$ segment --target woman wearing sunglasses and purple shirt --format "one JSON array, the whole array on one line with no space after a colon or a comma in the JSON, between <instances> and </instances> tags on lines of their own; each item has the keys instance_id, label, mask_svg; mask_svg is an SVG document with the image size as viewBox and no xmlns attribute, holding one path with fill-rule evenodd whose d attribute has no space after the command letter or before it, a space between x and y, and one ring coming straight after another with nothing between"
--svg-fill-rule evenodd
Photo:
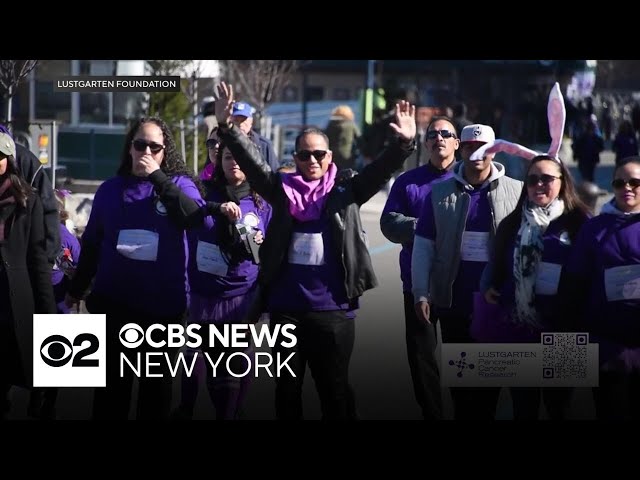
<instances>
[{"instance_id":1,"label":"woman wearing sunglasses and purple shirt","mask_svg":"<svg viewBox=\"0 0 640 480\"><path fill-rule=\"evenodd\" d=\"M572 177L564 164L560 161L547 155L539 155L531 160L528 168L522 193L515 210L502 221L498 227L491 259L483 274L480 287L488 303L501 305L504 314L499 318L489 315L487 330L500 331L500 342L512 342L539 343L541 332L566 331L567 326L562 317L562 297L557 294L562 271L571 252L579 229L589 217L588 210L577 195ZM510 388L515 420L538 420L541 393L550 418L556 420L564 419L570 402L571 390L560 388ZM492 342L491 332L476 332L489 337L480 340Z\"/></svg>"},{"instance_id":2,"label":"woman wearing sunglasses and purple shirt","mask_svg":"<svg viewBox=\"0 0 640 480\"><path fill-rule=\"evenodd\" d=\"M598 343L600 368L599 387L593 389L597 419L617 420L626 419L640 419L640 156L625 158L615 169L613 182L614 198L602 207L601 214L587 222L579 233L573 254L567 266L566 303L570 308L567 312L573 319L577 331L589 331L591 342Z\"/></svg>"},{"instance_id":3,"label":"woman wearing sunglasses and purple shirt","mask_svg":"<svg viewBox=\"0 0 640 480\"><path fill-rule=\"evenodd\" d=\"M354 406L348 378L349 363L354 344L355 328L354 318L360 295L377 285L358 209L384 186L394 171L398 170L414 149L415 125L415 108L403 101L398 105L394 129L399 137L358 175L337 175L326 135L319 129L307 128L296 137L294 159L297 172L288 174L274 173L252 143L234 126L228 124L233 102L233 89L222 82L217 89L216 113L221 140L229 147L253 188L272 206L273 215L260 250L261 265L258 282L266 292L265 298L273 327L279 324L294 324L297 343L293 348L283 348L278 340L273 350L285 359L295 352L288 364L296 376L284 371L276 379L276 418L281 419L303 419L302 380L308 363L318 391L323 419L354 419Z\"/></svg>"},{"instance_id":4,"label":"woman wearing sunglasses and purple shirt","mask_svg":"<svg viewBox=\"0 0 640 480\"><path fill-rule=\"evenodd\" d=\"M191 290L190 305L190 322L202 324L201 333L207 332L209 323L221 325L257 321L257 318L247 318L249 306L254 294L259 268L247 242L261 243L271 216L271 207L251 189L245 175L239 167L229 149L220 144L215 159L215 169L212 178L205 182L207 200L217 205L217 214L206 218L203 226L189 231L188 236L190 252L188 271ZM237 351L249 355L252 350L217 347L206 349L212 361L216 362L221 353L225 353L214 378L210 363L206 361L206 384L219 420L238 420L251 378L251 374L238 377L224 370L227 357ZM203 372L201 368L193 377L182 376L182 403L173 417L177 419L190 419L193 414L200 376ZM236 355L230 368L232 372L246 372L247 366L242 356ZM248 238L242 238L240 232L243 226L253 234ZM205 345L209 343L205 334Z\"/></svg>"},{"instance_id":5,"label":"woman wearing sunglasses and purple shirt","mask_svg":"<svg viewBox=\"0 0 640 480\"><path fill-rule=\"evenodd\" d=\"M187 304L188 288L186 272L187 260L187 243L185 228L202 222L204 201L179 154L167 125L160 118L150 117L138 120L126 135L121 164L116 176L104 182L96 192L90 217L82 239L82 250L66 301L68 306L78 302L94 280L86 305L90 313L107 313L107 387L95 389L93 418L127 419L133 378L129 370L121 379L119 369L119 353L123 349L118 336L122 325L132 322L144 328L152 324L181 323ZM167 418L170 407L172 377L167 370L161 378L139 378L137 418ZM164 349L171 355L177 352Z\"/></svg>"}]
</instances>

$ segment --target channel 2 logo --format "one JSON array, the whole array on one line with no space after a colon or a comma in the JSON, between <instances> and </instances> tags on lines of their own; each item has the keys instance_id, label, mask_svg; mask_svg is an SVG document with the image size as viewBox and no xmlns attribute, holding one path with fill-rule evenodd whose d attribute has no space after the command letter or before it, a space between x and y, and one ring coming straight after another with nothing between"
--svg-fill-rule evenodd
<instances>
[{"instance_id":1,"label":"channel 2 logo","mask_svg":"<svg viewBox=\"0 0 640 480\"><path fill-rule=\"evenodd\" d=\"M60 314L35 314L33 326L33 375L34 387L106 387L106 316L89 314L66 315Z\"/></svg>"},{"instance_id":2,"label":"channel 2 logo","mask_svg":"<svg viewBox=\"0 0 640 480\"><path fill-rule=\"evenodd\" d=\"M60 335L52 335L43 340L41 347L40 354L43 361L48 365L52 367L61 367L67 364L73 356L72 367L99 367L99 359L86 359L86 357L98 351L99 345L98 337L92 334L84 333L75 337L73 344L65 337ZM73 346L82 347L79 351L74 354ZM86 342L90 343L86 348L83 346Z\"/></svg>"}]
</instances>

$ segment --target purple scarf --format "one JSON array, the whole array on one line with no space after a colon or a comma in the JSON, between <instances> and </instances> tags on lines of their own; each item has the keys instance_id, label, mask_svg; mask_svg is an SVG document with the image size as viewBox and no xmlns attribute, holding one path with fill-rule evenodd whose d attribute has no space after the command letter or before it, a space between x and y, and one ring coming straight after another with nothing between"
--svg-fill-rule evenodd
<instances>
[{"instance_id":1,"label":"purple scarf","mask_svg":"<svg viewBox=\"0 0 640 480\"><path fill-rule=\"evenodd\" d=\"M200 179L206 181L211 180L212 177L215 169L215 165L212 161L211 163L207 164L204 168L200 174Z\"/></svg>"},{"instance_id":2,"label":"purple scarf","mask_svg":"<svg viewBox=\"0 0 640 480\"><path fill-rule=\"evenodd\" d=\"M295 219L302 222L316 220L320 218L328 194L334 186L337 171L337 166L332 162L324 176L317 180L309 181L305 180L299 172L287 174L282 174L282 183L284 191L289 200L289 212Z\"/></svg>"}]
</instances>

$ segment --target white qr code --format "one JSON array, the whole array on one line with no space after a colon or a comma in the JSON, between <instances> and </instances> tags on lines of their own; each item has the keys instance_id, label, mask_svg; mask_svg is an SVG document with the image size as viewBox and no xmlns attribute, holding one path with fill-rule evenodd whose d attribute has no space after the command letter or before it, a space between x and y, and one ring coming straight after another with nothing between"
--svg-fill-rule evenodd
<instances>
[{"instance_id":1,"label":"white qr code","mask_svg":"<svg viewBox=\"0 0 640 480\"><path fill-rule=\"evenodd\" d=\"M541 340L543 347L543 357L542 374L544 379L584 379L587 375L587 350L589 342L589 333L543 333Z\"/></svg>"}]
</instances>

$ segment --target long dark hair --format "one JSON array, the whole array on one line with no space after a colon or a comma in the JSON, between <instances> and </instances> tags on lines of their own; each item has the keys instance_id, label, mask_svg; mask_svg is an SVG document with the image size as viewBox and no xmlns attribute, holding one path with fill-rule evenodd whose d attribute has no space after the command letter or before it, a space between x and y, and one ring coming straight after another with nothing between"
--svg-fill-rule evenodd
<instances>
[{"instance_id":1,"label":"long dark hair","mask_svg":"<svg viewBox=\"0 0 640 480\"><path fill-rule=\"evenodd\" d=\"M25 208L27 204L27 200L29 196L33 191L32 187L29 184L23 177L17 164L16 158L11 155L7 155L7 168L5 173L1 179L8 178L11 184L9 190L15 199L16 205Z\"/></svg>"},{"instance_id":2,"label":"long dark hair","mask_svg":"<svg viewBox=\"0 0 640 480\"><path fill-rule=\"evenodd\" d=\"M534 164L543 161L552 161L559 167L561 176L561 186L559 194L559 198L564 201L565 213L576 211L580 213L586 218L590 215L590 210L581 199L578 195L572 175L564 163L548 155L544 154L533 158L530 162L525 175L526 179ZM516 229L520 227L523 206L528 198L528 193L526 184L525 184L515 210L504 219L510 223L514 223ZM571 238L577 231L569 231ZM515 234L515 231L511 233Z\"/></svg>"},{"instance_id":3,"label":"long dark hair","mask_svg":"<svg viewBox=\"0 0 640 480\"><path fill-rule=\"evenodd\" d=\"M201 181L189 171L185 162L181 157L178 151L171 131L166 123L160 117L142 117L132 124L126 135L121 156L121 162L117 172L118 175L132 175L132 158L130 152L130 148L134 137L144 124L153 123L161 129L163 135L164 149L164 158L159 168L169 177L180 176L185 176L191 179L199 190L201 194L205 194Z\"/></svg>"},{"instance_id":4,"label":"long dark hair","mask_svg":"<svg viewBox=\"0 0 640 480\"><path fill-rule=\"evenodd\" d=\"M213 188L216 188L223 193L224 197L227 201L231 200L226 193L226 188L229 184L224 174L222 163L223 153L226 147L225 143L220 142L216 155L214 173L211 180ZM258 210L263 211L264 209L264 201L251 187L250 192ZM243 182L247 182L246 178Z\"/></svg>"},{"instance_id":5,"label":"long dark hair","mask_svg":"<svg viewBox=\"0 0 640 480\"><path fill-rule=\"evenodd\" d=\"M590 210L578 196L572 175L563 162L548 155L544 154L535 157L531 160L526 172L525 179L533 165L541 161L552 161L558 165L562 176L562 183L558 197L564 201L567 229L569 238L573 241L583 223L590 217ZM494 252L495 266L492 284L499 287L507 276L504 259L511 242L515 237L521 224L523 207L528 197L527 185L525 184L515 209L500 224L496 233Z\"/></svg>"},{"instance_id":6,"label":"long dark hair","mask_svg":"<svg viewBox=\"0 0 640 480\"><path fill-rule=\"evenodd\" d=\"M225 215L219 214L215 218L221 222L220 228L216 228L216 241L227 259L227 263L236 265L248 258L247 253L243 247L239 247L237 241L237 232L234 226ZM210 180L206 182L207 190L211 189L217 192L223 200L223 202L234 201L229 194L230 187L229 183L224 174L222 163L223 153L226 147L222 141L219 145L215 160L214 174ZM259 211L263 211L265 207L265 202L254 190L250 188L250 193L256 206ZM247 179L242 183L247 183Z\"/></svg>"}]
</instances>

